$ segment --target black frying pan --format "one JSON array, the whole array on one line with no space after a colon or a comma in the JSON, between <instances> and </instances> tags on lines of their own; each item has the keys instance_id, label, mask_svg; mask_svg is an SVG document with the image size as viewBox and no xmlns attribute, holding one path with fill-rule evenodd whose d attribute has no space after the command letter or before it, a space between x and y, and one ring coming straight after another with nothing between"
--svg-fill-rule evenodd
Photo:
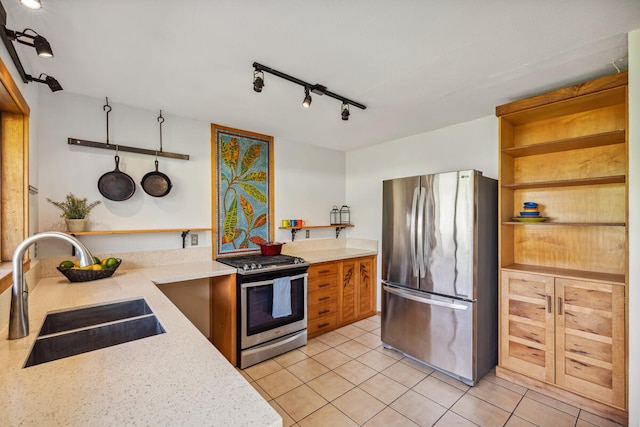
<instances>
[{"instance_id":1,"label":"black frying pan","mask_svg":"<svg viewBox=\"0 0 640 427\"><path fill-rule=\"evenodd\" d=\"M162 197L166 195L171 191L172 185L171 181L168 176L158 170L158 160L155 160L155 171L148 172L142 179L141 185L145 192L150 195L156 197Z\"/></svg>"},{"instance_id":2,"label":"black frying pan","mask_svg":"<svg viewBox=\"0 0 640 427\"><path fill-rule=\"evenodd\" d=\"M106 173L101 176L98 181L98 188L101 194L107 199L115 201L123 201L128 199L135 193L135 183L131 177L125 173L119 170L119 156L115 155L115 170Z\"/></svg>"},{"instance_id":3,"label":"black frying pan","mask_svg":"<svg viewBox=\"0 0 640 427\"><path fill-rule=\"evenodd\" d=\"M156 197L162 197L166 195L171 191L172 185L171 181L168 176L163 173L159 172L158 167L157 152L156 150L155 170L145 174L141 181L141 185L145 192L150 195ZM160 139L160 152L162 152L162 125L164 121L161 109L160 111L160 115L157 119L159 123Z\"/></svg>"}]
</instances>

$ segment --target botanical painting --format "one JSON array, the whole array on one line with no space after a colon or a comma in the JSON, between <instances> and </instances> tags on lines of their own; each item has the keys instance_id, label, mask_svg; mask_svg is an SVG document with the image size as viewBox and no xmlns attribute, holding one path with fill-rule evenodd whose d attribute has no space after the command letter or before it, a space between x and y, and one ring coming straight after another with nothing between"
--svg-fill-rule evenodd
<instances>
[{"instance_id":1,"label":"botanical painting","mask_svg":"<svg viewBox=\"0 0 640 427\"><path fill-rule=\"evenodd\" d=\"M212 145L214 189L213 205L214 221L213 234L215 238L214 249L214 257L246 254L259 252L259 245L273 239L273 137L212 124Z\"/></svg>"}]
</instances>

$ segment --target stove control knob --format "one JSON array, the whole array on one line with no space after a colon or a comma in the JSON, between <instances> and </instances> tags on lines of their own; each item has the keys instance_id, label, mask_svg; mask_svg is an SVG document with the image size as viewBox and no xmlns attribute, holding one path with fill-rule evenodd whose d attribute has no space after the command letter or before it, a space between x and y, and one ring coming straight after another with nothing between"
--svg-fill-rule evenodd
<instances>
[{"instance_id":1,"label":"stove control knob","mask_svg":"<svg viewBox=\"0 0 640 427\"><path fill-rule=\"evenodd\" d=\"M246 271L249 269L249 266L246 264L244 264L242 268L245 272Z\"/></svg>"},{"instance_id":2,"label":"stove control knob","mask_svg":"<svg viewBox=\"0 0 640 427\"><path fill-rule=\"evenodd\" d=\"M258 269L262 269L263 268L262 264L258 264L257 267Z\"/></svg>"},{"instance_id":3,"label":"stove control knob","mask_svg":"<svg viewBox=\"0 0 640 427\"><path fill-rule=\"evenodd\" d=\"M252 269L250 270L255 270L256 268L256 264L254 263L252 263L250 267Z\"/></svg>"}]
</instances>

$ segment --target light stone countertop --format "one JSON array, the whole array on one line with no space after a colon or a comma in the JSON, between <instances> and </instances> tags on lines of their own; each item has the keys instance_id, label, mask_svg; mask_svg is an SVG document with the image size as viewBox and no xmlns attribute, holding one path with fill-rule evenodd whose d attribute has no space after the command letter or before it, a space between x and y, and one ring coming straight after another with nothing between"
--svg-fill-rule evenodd
<instances>
[{"instance_id":1,"label":"light stone countertop","mask_svg":"<svg viewBox=\"0 0 640 427\"><path fill-rule=\"evenodd\" d=\"M294 255L302 258L306 261L311 264L339 260L343 259L354 258L372 255L377 255L377 251L359 248L351 248L346 247L342 248L323 249L311 250L295 250Z\"/></svg>"},{"instance_id":2,"label":"light stone countertop","mask_svg":"<svg viewBox=\"0 0 640 427\"><path fill-rule=\"evenodd\" d=\"M8 326L0 330L0 388L3 392L0 408L0 426L79 426L114 425L283 426L281 417L153 283L166 283L235 273L234 269L212 261L161 267L118 271L110 278L92 282L70 283L62 276L42 279L29 297L30 335L22 339L7 340ZM165 329L167 333L22 369L46 313L50 311L126 299L143 296Z\"/></svg>"}]
</instances>

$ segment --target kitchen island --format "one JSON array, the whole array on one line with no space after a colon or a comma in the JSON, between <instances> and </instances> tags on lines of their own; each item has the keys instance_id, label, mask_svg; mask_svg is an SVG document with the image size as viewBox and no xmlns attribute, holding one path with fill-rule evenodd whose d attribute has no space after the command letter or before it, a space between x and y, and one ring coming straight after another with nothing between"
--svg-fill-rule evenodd
<instances>
[{"instance_id":1,"label":"kitchen island","mask_svg":"<svg viewBox=\"0 0 640 427\"><path fill-rule=\"evenodd\" d=\"M4 392L0 410L0 426L25 425L151 425L282 426L281 417L171 302L155 284L234 274L236 269L211 261L194 263L141 269L117 271L111 278L90 282L70 283L62 276L42 279L29 297L30 335L19 340L7 340L8 326L0 330L0 362L3 372L0 376L0 387ZM158 318L166 333L22 369L47 312L132 298L143 297Z\"/></svg>"}]
</instances>

